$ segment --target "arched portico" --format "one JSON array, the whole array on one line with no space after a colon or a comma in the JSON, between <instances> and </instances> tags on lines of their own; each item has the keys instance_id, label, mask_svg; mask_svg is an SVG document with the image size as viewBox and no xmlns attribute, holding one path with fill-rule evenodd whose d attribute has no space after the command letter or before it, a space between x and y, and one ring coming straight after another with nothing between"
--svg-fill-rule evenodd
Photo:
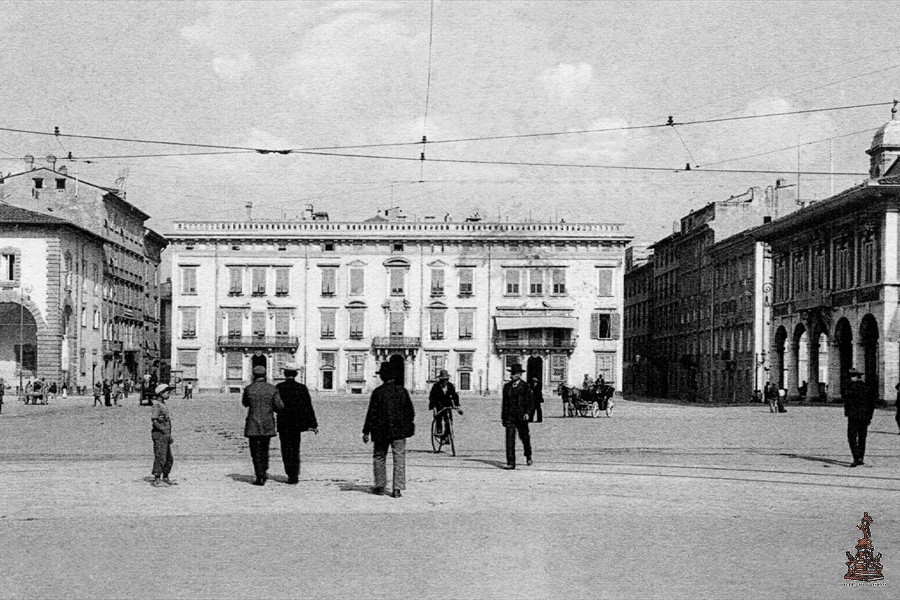
<instances>
[{"instance_id":1,"label":"arched portico","mask_svg":"<svg viewBox=\"0 0 900 600\"><path fill-rule=\"evenodd\" d=\"M18 385L19 371L19 362L23 362L23 377L44 377L49 381L54 381L58 376L58 363L50 362L44 357L58 357L60 352L59 336L50 331L38 307L30 298L21 296L17 290L1 290L0 295L0 375L11 385Z\"/></svg>"},{"instance_id":2,"label":"arched portico","mask_svg":"<svg viewBox=\"0 0 900 600\"><path fill-rule=\"evenodd\" d=\"M832 384L829 390L829 400L843 399L843 389L847 379L847 374L853 365L853 341L852 328L849 321L846 317L840 317L835 326L832 350L829 361L829 371Z\"/></svg>"},{"instance_id":3,"label":"arched portico","mask_svg":"<svg viewBox=\"0 0 900 600\"><path fill-rule=\"evenodd\" d=\"M877 321L873 315L867 314L861 319L860 326L859 343L857 349L859 359L857 368L862 371L864 379L870 393L877 394L880 389L878 364L879 356L879 330Z\"/></svg>"},{"instance_id":4,"label":"arched portico","mask_svg":"<svg viewBox=\"0 0 900 600\"><path fill-rule=\"evenodd\" d=\"M768 380L776 384L779 388L783 388L786 383L786 366L785 362L786 356L786 346L788 335L787 330L783 325L778 327L773 338L773 346L771 350L770 369L768 376Z\"/></svg>"}]
</instances>

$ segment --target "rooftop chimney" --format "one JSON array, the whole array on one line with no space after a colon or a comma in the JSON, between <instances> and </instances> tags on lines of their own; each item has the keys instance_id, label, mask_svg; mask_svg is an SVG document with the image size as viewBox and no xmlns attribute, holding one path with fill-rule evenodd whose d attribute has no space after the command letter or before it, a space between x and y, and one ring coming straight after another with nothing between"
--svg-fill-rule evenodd
<instances>
[{"instance_id":1,"label":"rooftop chimney","mask_svg":"<svg viewBox=\"0 0 900 600\"><path fill-rule=\"evenodd\" d=\"M55 170L55 167L57 159L56 156L51 154L46 157L46 160L52 170Z\"/></svg>"},{"instance_id":2,"label":"rooftop chimney","mask_svg":"<svg viewBox=\"0 0 900 600\"><path fill-rule=\"evenodd\" d=\"M31 154L24 156L24 160L27 165L28 165L30 169L33 169L34 158Z\"/></svg>"}]
</instances>

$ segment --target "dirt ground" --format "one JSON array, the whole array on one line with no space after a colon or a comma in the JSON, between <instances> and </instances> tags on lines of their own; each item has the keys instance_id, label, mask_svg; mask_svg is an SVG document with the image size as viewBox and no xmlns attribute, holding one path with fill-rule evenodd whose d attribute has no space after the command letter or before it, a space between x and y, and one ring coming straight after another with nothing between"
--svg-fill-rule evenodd
<instances>
[{"instance_id":1,"label":"dirt ground","mask_svg":"<svg viewBox=\"0 0 900 600\"><path fill-rule=\"evenodd\" d=\"M878 411L870 430L865 467L850 469L843 412L836 406L789 406L786 414L774 415L765 406L703 407L619 401L611 418L562 418L559 398L549 395L543 424L532 424L535 465L505 472L498 398L463 398L464 416L456 418L457 457L431 452L427 401L417 397L417 434L409 443L407 491L401 499L372 495L371 447L360 440L366 400L357 396L314 398L321 433L303 435L301 484L286 486L276 437L272 445L271 480L263 489L250 485L253 470L242 431L244 412L236 395L172 399L176 487L152 488L149 410L132 397L121 407L91 407L91 399L71 398L42 406L24 406L8 396L0 421L0 598L276 597L533 598L798 598L897 597L900 574L900 439L892 412ZM884 586L844 586L845 550L854 551L864 510L874 518L871 537L884 566Z\"/></svg>"}]
</instances>

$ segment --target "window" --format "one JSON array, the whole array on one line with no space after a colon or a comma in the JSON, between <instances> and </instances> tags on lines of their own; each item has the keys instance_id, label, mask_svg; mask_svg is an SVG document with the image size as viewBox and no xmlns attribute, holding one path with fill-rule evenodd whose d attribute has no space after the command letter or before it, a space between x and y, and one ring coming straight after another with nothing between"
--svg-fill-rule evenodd
<instances>
[{"instance_id":1,"label":"window","mask_svg":"<svg viewBox=\"0 0 900 600\"><path fill-rule=\"evenodd\" d=\"M86 376L86 363L87 365L86 356L86 349L81 347L79 354L79 369L82 376Z\"/></svg>"},{"instance_id":2,"label":"window","mask_svg":"<svg viewBox=\"0 0 900 600\"><path fill-rule=\"evenodd\" d=\"M551 270L552 290L552 295L562 295L566 294L565 270L560 268Z\"/></svg>"},{"instance_id":3,"label":"window","mask_svg":"<svg viewBox=\"0 0 900 600\"><path fill-rule=\"evenodd\" d=\"M861 284L869 284L876 283L879 278L879 253L877 237L875 234L871 233L864 236L860 253L861 263Z\"/></svg>"},{"instance_id":4,"label":"window","mask_svg":"<svg viewBox=\"0 0 900 600\"><path fill-rule=\"evenodd\" d=\"M197 295L197 271L196 267L182 267L182 295Z\"/></svg>"},{"instance_id":5,"label":"window","mask_svg":"<svg viewBox=\"0 0 900 600\"><path fill-rule=\"evenodd\" d=\"M226 355L226 379L232 382L243 380L243 354L239 352L228 352Z\"/></svg>"},{"instance_id":6,"label":"window","mask_svg":"<svg viewBox=\"0 0 900 600\"><path fill-rule=\"evenodd\" d=\"M613 269L609 268L598 268L598 295L604 297L613 296Z\"/></svg>"},{"instance_id":7,"label":"window","mask_svg":"<svg viewBox=\"0 0 900 600\"><path fill-rule=\"evenodd\" d=\"M468 310L458 312L458 335L460 340L469 340L473 339L474 317L474 311Z\"/></svg>"},{"instance_id":8,"label":"window","mask_svg":"<svg viewBox=\"0 0 900 600\"><path fill-rule=\"evenodd\" d=\"M349 309L349 335L350 339L362 339L364 336L364 310L360 308Z\"/></svg>"},{"instance_id":9,"label":"window","mask_svg":"<svg viewBox=\"0 0 900 600\"><path fill-rule=\"evenodd\" d=\"M566 383L568 379L567 366L567 356L563 354L554 354L550 356L550 381L555 382L561 382Z\"/></svg>"},{"instance_id":10,"label":"window","mask_svg":"<svg viewBox=\"0 0 900 600\"><path fill-rule=\"evenodd\" d=\"M7 282L13 282L17 280L16 275L16 262L17 256L13 253L4 253L0 258L0 270L3 270L0 274L0 280Z\"/></svg>"},{"instance_id":11,"label":"window","mask_svg":"<svg viewBox=\"0 0 900 600\"><path fill-rule=\"evenodd\" d=\"M508 295L520 295L520 270L516 269L507 269L505 275L505 293Z\"/></svg>"},{"instance_id":12,"label":"window","mask_svg":"<svg viewBox=\"0 0 900 600\"><path fill-rule=\"evenodd\" d=\"M242 275L243 269L239 267L232 267L228 269L229 273L229 295L238 296L242 294L243 290Z\"/></svg>"},{"instance_id":13,"label":"window","mask_svg":"<svg viewBox=\"0 0 900 600\"><path fill-rule=\"evenodd\" d=\"M80 319L80 324L82 328L86 328L87 326L87 309L83 307L81 308Z\"/></svg>"},{"instance_id":14,"label":"window","mask_svg":"<svg viewBox=\"0 0 900 600\"><path fill-rule=\"evenodd\" d=\"M473 281L474 269L470 268L461 268L459 271L459 296L469 296L473 294Z\"/></svg>"},{"instance_id":15,"label":"window","mask_svg":"<svg viewBox=\"0 0 900 600\"><path fill-rule=\"evenodd\" d=\"M178 362L182 371L182 379L197 380L197 361L198 351L194 350L178 350Z\"/></svg>"},{"instance_id":16,"label":"window","mask_svg":"<svg viewBox=\"0 0 900 600\"><path fill-rule=\"evenodd\" d=\"M101 281L99 265L95 262L92 267L93 274L94 290L94 295L99 295L101 287Z\"/></svg>"},{"instance_id":17,"label":"window","mask_svg":"<svg viewBox=\"0 0 900 600\"><path fill-rule=\"evenodd\" d=\"M405 279L405 268L395 267L390 269L390 281L391 295L404 295Z\"/></svg>"},{"instance_id":18,"label":"window","mask_svg":"<svg viewBox=\"0 0 900 600\"><path fill-rule=\"evenodd\" d=\"M469 371L460 371L458 374L459 391L471 391L471 379L472 373Z\"/></svg>"},{"instance_id":19,"label":"window","mask_svg":"<svg viewBox=\"0 0 900 600\"><path fill-rule=\"evenodd\" d=\"M328 252L333 252L335 249L335 243L333 242L324 242L322 247L323 251Z\"/></svg>"},{"instance_id":20,"label":"window","mask_svg":"<svg viewBox=\"0 0 900 600\"><path fill-rule=\"evenodd\" d=\"M458 354L459 370L464 371L473 371L473 361L474 353L470 352L462 352Z\"/></svg>"},{"instance_id":21,"label":"window","mask_svg":"<svg viewBox=\"0 0 900 600\"><path fill-rule=\"evenodd\" d=\"M350 269L350 280L349 284L351 296L358 296L364 294L364 279L365 269L356 267Z\"/></svg>"},{"instance_id":22,"label":"window","mask_svg":"<svg viewBox=\"0 0 900 600\"><path fill-rule=\"evenodd\" d=\"M253 311L251 314L251 319L252 335L256 337L264 337L266 334L266 313L263 311Z\"/></svg>"},{"instance_id":23,"label":"window","mask_svg":"<svg viewBox=\"0 0 900 600\"><path fill-rule=\"evenodd\" d=\"M251 294L254 296L262 296L266 294L266 267L252 267L252 283Z\"/></svg>"},{"instance_id":24,"label":"window","mask_svg":"<svg viewBox=\"0 0 900 600\"><path fill-rule=\"evenodd\" d=\"M276 283L276 288L275 292L276 296L287 296L290 292L290 285L289 283L290 269L286 267L280 267L275 269Z\"/></svg>"},{"instance_id":25,"label":"window","mask_svg":"<svg viewBox=\"0 0 900 600\"><path fill-rule=\"evenodd\" d=\"M444 329L445 315L446 311L443 309L432 309L430 312L430 336L432 340L444 340Z\"/></svg>"},{"instance_id":26,"label":"window","mask_svg":"<svg viewBox=\"0 0 900 600\"><path fill-rule=\"evenodd\" d=\"M228 336L232 338L241 337L242 333L242 327L243 315L241 311L235 310L230 310L227 314L227 328Z\"/></svg>"},{"instance_id":27,"label":"window","mask_svg":"<svg viewBox=\"0 0 900 600\"><path fill-rule=\"evenodd\" d=\"M390 337L403 337L404 333L404 325L405 315L401 312L391 312L389 317Z\"/></svg>"},{"instance_id":28,"label":"window","mask_svg":"<svg viewBox=\"0 0 900 600\"><path fill-rule=\"evenodd\" d=\"M401 242L394 242L392 245L392 251L395 252L403 252L404 250L404 244Z\"/></svg>"},{"instance_id":29,"label":"window","mask_svg":"<svg viewBox=\"0 0 900 600\"><path fill-rule=\"evenodd\" d=\"M446 354L442 353L438 354L428 354L428 381L436 381L441 370L446 368Z\"/></svg>"},{"instance_id":30,"label":"window","mask_svg":"<svg viewBox=\"0 0 900 600\"><path fill-rule=\"evenodd\" d=\"M531 269L529 272L529 295L543 295L543 271L538 269Z\"/></svg>"},{"instance_id":31,"label":"window","mask_svg":"<svg viewBox=\"0 0 900 600\"><path fill-rule=\"evenodd\" d=\"M274 316L275 332L276 336L289 336L290 315L287 311L281 310L276 312Z\"/></svg>"},{"instance_id":32,"label":"window","mask_svg":"<svg viewBox=\"0 0 900 600\"><path fill-rule=\"evenodd\" d=\"M34 188L35 189L42 189L43 187L43 178L33 178Z\"/></svg>"},{"instance_id":33,"label":"window","mask_svg":"<svg viewBox=\"0 0 900 600\"><path fill-rule=\"evenodd\" d=\"M520 356L516 355L508 354L504 356L504 368L508 378L509 371L513 365L521 363Z\"/></svg>"},{"instance_id":34,"label":"window","mask_svg":"<svg viewBox=\"0 0 900 600\"><path fill-rule=\"evenodd\" d=\"M335 325L336 309L320 309L320 335L321 339L335 339Z\"/></svg>"},{"instance_id":35,"label":"window","mask_svg":"<svg viewBox=\"0 0 900 600\"><path fill-rule=\"evenodd\" d=\"M336 273L337 269L334 267L322 267L322 286L321 290L322 296L334 296L336 292Z\"/></svg>"},{"instance_id":36,"label":"window","mask_svg":"<svg viewBox=\"0 0 900 600\"><path fill-rule=\"evenodd\" d=\"M334 389L334 374L336 361L335 361L335 352L320 352L320 367L322 374L321 386L323 390L330 390Z\"/></svg>"},{"instance_id":37,"label":"window","mask_svg":"<svg viewBox=\"0 0 900 600\"><path fill-rule=\"evenodd\" d=\"M364 368L366 355L363 353L348 353L348 382L365 382Z\"/></svg>"},{"instance_id":38,"label":"window","mask_svg":"<svg viewBox=\"0 0 900 600\"><path fill-rule=\"evenodd\" d=\"M274 354L274 363L273 376L274 378L283 380L285 379L284 372L284 366L293 361L293 357L291 354L283 352L278 352Z\"/></svg>"},{"instance_id":39,"label":"window","mask_svg":"<svg viewBox=\"0 0 900 600\"><path fill-rule=\"evenodd\" d=\"M181 308L182 333L181 338L187 339L196 338L197 322L197 316L198 308Z\"/></svg>"},{"instance_id":40,"label":"window","mask_svg":"<svg viewBox=\"0 0 900 600\"><path fill-rule=\"evenodd\" d=\"M66 181L68 181L64 178L58 178L55 180L56 184L56 189L59 190L65 190L66 188Z\"/></svg>"},{"instance_id":41,"label":"window","mask_svg":"<svg viewBox=\"0 0 900 600\"><path fill-rule=\"evenodd\" d=\"M615 365L615 352L596 352L596 367L595 371L598 378L601 374L606 384L610 384L616 382Z\"/></svg>"},{"instance_id":42,"label":"window","mask_svg":"<svg viewBox=\"0 0 900 600\"><path fill-rule=\"evenodd\" d=\"M619 333L619 317L618 313L592 313L591 318L591 339L618 339Z\"/></svg>"},{"instance_id":43,"label":"window","mask_svg":"<svg viewBox=\"0 0 900 600\"><path fill-rule=\"evenodd\" d=\"M444 270L436 268L431 270L431 296L444 296Z\"/></svg>"},{"instance_id":44,"label":"window","mask_svg":"<svg viewBox=\"0 0 900 600\"><path fill-rule=\"evenodd\" d=\"M95 308L93 312L93 329L98 330L100 326L100 313L99 309Z\"/></svg>"},{"instance_id":45,"label":"window","mask_svg":"<svg viewBox=\"0 0 900 600\"><path fill-rule=\"evenodd\" d=\"M66 252L64 258L65 280L64 286L66 290L72 290L73 270L73 262L72 255L68 252Z\"/></svg>"}]
</instances>

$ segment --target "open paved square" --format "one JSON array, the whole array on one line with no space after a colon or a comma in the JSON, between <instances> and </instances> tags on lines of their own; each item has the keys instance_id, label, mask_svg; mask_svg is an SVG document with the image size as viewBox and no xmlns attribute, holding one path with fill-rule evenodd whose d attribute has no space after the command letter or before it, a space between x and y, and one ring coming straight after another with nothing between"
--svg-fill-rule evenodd
<instances>
[{"instance_id":1,"label":"open paved square","mask_svg":"<svg viewBox=\"0 0 900 600\"><path fill-rule=\"evenodd\" d=\"M879 409L871 426L865 467L850 470L844 416L839 406L789 406L786 415L771 414L766 406L705 407L618 401L611 418L562 418L559 398L548 394L543 424L532 424L535 465L505 472L499 398L463 398L464 416L456 416L457 456L431 453L427 399L416 397L417 435L409 441L408 490L401 499L371 496L371 446L361 443L361 430L367 399L359 396L313 398L320 425L320 435L303 435L301 484L286 486L276 439L272 443L271 480L263 489L250 485L253 467L242 431L244 412L237 395L206 396L172 401L176 487L152 488L149 410L132 397L121 407L92 407L90 399L74 398L26 407L8 395L0 421L0 596L12 598L79 597L297 597L748 598L844 598L857 591L869 597L896 597L900 562L900 440L893 414ZM876 551L883 553L884 587L845 588L845 551L853 550L864 510L873 517L872 536Z\"/></svg>"}]
</instances>

